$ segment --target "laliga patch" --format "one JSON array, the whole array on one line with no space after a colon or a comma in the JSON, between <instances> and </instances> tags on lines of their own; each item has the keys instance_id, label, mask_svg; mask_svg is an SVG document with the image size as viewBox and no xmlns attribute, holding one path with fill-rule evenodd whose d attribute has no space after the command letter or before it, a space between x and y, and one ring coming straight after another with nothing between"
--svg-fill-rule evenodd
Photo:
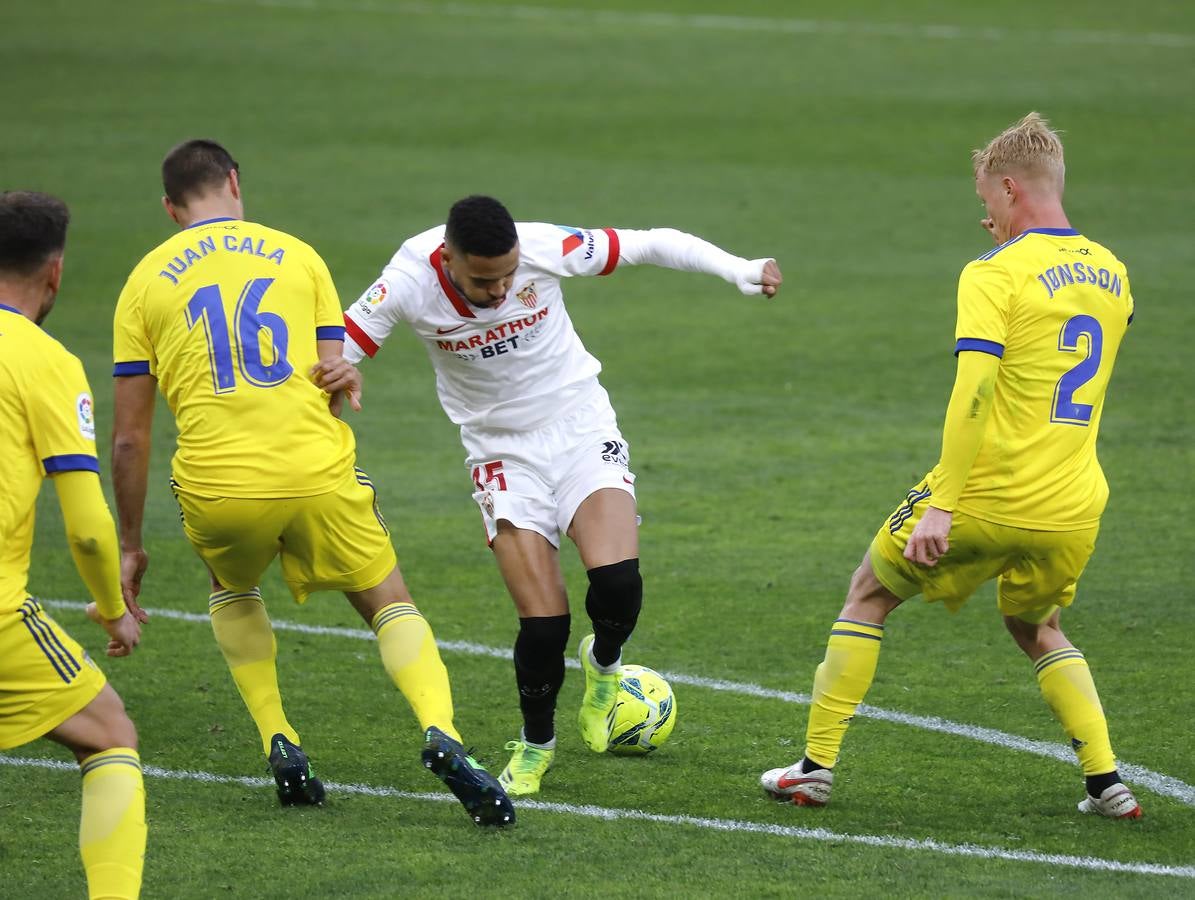
<instances>
[{"instance_id":1,"label":"laliga patch","mask_svg":"<svg viewBox=\"0 0 1195 900\"><path fill-rule=\"evenodd\" d=\"M76 408L79 431L84 438L94 441L95 437L95 425L93 401L89 393L80 393L76 401Z\"/></svg>"},{"instance_id":2,"label":"laliga patch","mask_svg":"<svg viewBox=\"0 0 1195 900\"><path fill-rule=\"evenodd\" d=\"M360 310L365 316L371 316L377 306L385 300L388 295L388 290L387 285L383 282L379 281L372 286L365 293L356 303L356 308Z\"/></svg>"},{"instance_id":3,"label":"laliga patch","mask_svg":"<svg viewBox=\"0 0 1195 900\"><path fill-rule=\"evenodd\" d=\"M366 293L364 299L371 305L376 306L385 300L388 292L387 285L383 282L376 282Z\"/></svg>"}]
</instances>

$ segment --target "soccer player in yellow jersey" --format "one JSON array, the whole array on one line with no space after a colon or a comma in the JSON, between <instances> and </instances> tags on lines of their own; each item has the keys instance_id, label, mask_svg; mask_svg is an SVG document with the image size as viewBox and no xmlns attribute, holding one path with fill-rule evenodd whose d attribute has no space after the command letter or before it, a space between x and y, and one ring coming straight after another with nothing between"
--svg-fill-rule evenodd
<instances>
[{"instance_id":1,"label":"soccer player in yellow jersey","mask_svg":"<svg viewBox=\"0 0 1195 900\"><path fill-rule=\"evenodd\" d=\"M1140 806L1118 775L1101 704L1084 655L1068 641L1059 624L1060 609L1071 604L1079 577L1092 553L1108 491L1096 454L1096 440L1105 393L1119 346L1134 312L1125 266L1109 251L1072 228L1063 209L1064 159L1060 138L1038 114L1031 113L973 154L975 184L988 213L983 223L999 245L965 267L959 281L956 337L957 375L947 410L940 461L881 527L856 573L815 677L804 759L764 773L761 782L771 795L800 805L821 806L828 801L835 765L846 728L874 677L886 617L903 601L919 593L956 611L983 582L996 578L998 605L1011 636L1032 661L1042 694L1071 739L1086 779L1087 794L1078 810L1114 818L1139 818Z\"/></svg>"},{"instance_id":2,"label":"soccer player in yellow jersey","mask_svg":"<svg viewBox=\"0 0 1195 900\"><path fill-rule=\"evenodd\" d=\"M182 230L149 253L132 272L119 298L114 321L115 426L113 458L125 600L135 606L147 560L141 536L155 392L160 387L180 429L171 480L186 535L212 575L209 609L213 632L260 735L283 804L320 804L325 792L283 710L276 673L276 641L257 583L274 556L280 556L283 577L298 603L318 590L340 590L376 633L383 665L412 708L425 734L422 762L444 781L479 825L513 824L514 809L495 779L464 752L455 729L449 680L431 631L406 589L370 479L356 466L353 431L329 411L329 397L311 379L318 372L338 400L342 389L358 407L359 376L341 357L344 329L340 301L325 264L312 248L288 234L244 220L239 168L225 149L212 141L192 140L172 149L162 164L165 209Z\"/></svg>"},{"instance_id":3,"label":"soccer player in yellow jersey","mask_svg":"<svg viewBox=\"0 0 1195 900\"><path fill-rule=\"evenodd\" d=\"M121 596L116 533L99 482L92 396L80 361L38 327L51 310L61 282L69 210L59 199L33 191L0 193L0 457L6 470L0 497L0 751L44 736L72 750L82 770L81 851L91 897L132 898L139 896L146 839L145 800L136 731L118 695L85 652L26 591L34 530L35 503L44 478L52 478L64 518L68 542L77 568L94 599L87 614L109 634L108 656L127 656L140 641L140 624L126 609Z\"/></svg>"}]
</instances>

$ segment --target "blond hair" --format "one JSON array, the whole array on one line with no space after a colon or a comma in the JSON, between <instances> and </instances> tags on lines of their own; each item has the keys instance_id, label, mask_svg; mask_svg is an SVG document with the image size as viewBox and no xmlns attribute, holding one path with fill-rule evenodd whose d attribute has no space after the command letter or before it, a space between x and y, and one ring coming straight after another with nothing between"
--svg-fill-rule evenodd
<instances>
[{"instance_id":1,"label":"blond hair","mask_svg":"<svg viewBox=\"0 0 1195 900\"><path fill-rule=\"evenodd\" d=\"M1037 112L1030 112L1025 117L996 136L981 150L972 150L973 173L1020 174L1029 178L1045 178L1052 182L1061 194L1065 171L1063 144L1057 132L1050 128L1049 122Z\"/></svg>"}]
</instances>

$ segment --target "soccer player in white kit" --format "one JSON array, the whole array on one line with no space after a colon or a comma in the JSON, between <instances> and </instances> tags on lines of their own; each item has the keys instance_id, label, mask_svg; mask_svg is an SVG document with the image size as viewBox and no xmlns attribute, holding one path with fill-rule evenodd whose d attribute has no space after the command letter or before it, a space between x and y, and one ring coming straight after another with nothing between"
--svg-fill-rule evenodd
<instances>
[{"instance_id":1,"label":"soccer player in white kit","mask_svg":"<svg viewBox=\"0 0 1195 900\"><path fill-rule=\"evenodd\" d=\"M629 467L629 449L598 376L602 366L582 345L564 305L560 279L580 275L608 275L619 266L645 264L718 275L746 294L775 295L782 278L774 259L742 259L694 236L671 229L584 229L537 223L515 223L503 204L487 196L470 196L453 205L446 224L407 239L372 286L346 312L345 358L354 363L374 354L400 320L422 338L434 367L440 403L460 431L489 542L521 620L513 658L524 723L521 738L506 745L514 754L499 779L509 795L535 794L555 752L554 711L565 670L564 655L570 629L569 607L557 553L562 533L575 542L589 578L586 608L594 629L579 648L587 685L578 720L584 741L594 752L606 751L623 645L635 627L642 600L633 473Z\"/></svg>"}]
</instances>

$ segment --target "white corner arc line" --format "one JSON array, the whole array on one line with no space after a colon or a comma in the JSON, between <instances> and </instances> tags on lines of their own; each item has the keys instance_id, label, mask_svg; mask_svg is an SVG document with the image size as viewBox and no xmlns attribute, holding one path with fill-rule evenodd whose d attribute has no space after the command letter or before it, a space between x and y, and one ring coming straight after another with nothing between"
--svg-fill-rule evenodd
<instances>
[{"instance_id":1,"label":"white corner arc line","mask_svg":"<svg viewBox=\"0 0 1195 900\"><path fill-rule=\"evenodd\" d=\"M651 813L639 810L528 800L520 800L518 810L530 810L610 821L639 821L734 833L750 833L828 843L846 843L878 848L931 852L950 856L1031 863L1101 872L1166 876L1195 880L1195 866L1134 862L969 844L955 844L929 839L898 838L894 836L835 832L827 829L790 826L731 819ZM219 775L201 771L174 770L149 765L142 768L147 777L195 781L207 784L232 784L255 788L273 787L273 780L257 777ZM450 802L456 799L445 793L415 792L355 783L324 782L327 792L429 802ZM0 753L0 765L77 772L77 764L51 759L7 756Z\"/></svg>"},{"instance_id":2,"label":"white corner arc line","mask_svg":"<svg viewBox=\"0 0 1195 900\"><path fill-rule=\"evenodd\" d=\"M1066 745L1030 739L985 727L955 722L937 717L905 713L862 704L856 715L954 736L1069 763L1074 760L1073 751ZM807 706L811 700L808 694L771 689L757 684L710 678L660 670L660 674L672 683ZM1118 770L1126 781L1195 808L1195 787L1179 779L1118 759ZM373 632L366 629L310 625L284 620L271 620L275 630L362 640L375 640ZM445 651L509 660L512 652L509 648L499 648L466 641L437 640L438 646ZM147 610L153 617L206 624L210 621L208 615L168 609ZM87 604L79 601L56 599L41 599L45 606L82 611ZM568 668L579 668L579 661L570 658L565 661Z\"/></svg>"},{"instance_id":3,"label":"white corner arc line","mask_svg":"<svg viewBox=\"0 0 1195 900\"><path fill-rule=\"evenodd\" d=\"M817 36L834 36L947 41L990 42L1012 41L1085 46L1137 46L1177 49L1195 48L1195 34L1184 33L1103 31L1074 29L1015 30L997 26L965 26L948 24L820 20L779 17L593 9L570 9L522 4L488 4L457 2L401 2L397 0L206 0L208 2L316 12L406 15L431 15L448 18L476 18L669 30L683 29L704 31Z\"/></svg>"}]
</instances>

